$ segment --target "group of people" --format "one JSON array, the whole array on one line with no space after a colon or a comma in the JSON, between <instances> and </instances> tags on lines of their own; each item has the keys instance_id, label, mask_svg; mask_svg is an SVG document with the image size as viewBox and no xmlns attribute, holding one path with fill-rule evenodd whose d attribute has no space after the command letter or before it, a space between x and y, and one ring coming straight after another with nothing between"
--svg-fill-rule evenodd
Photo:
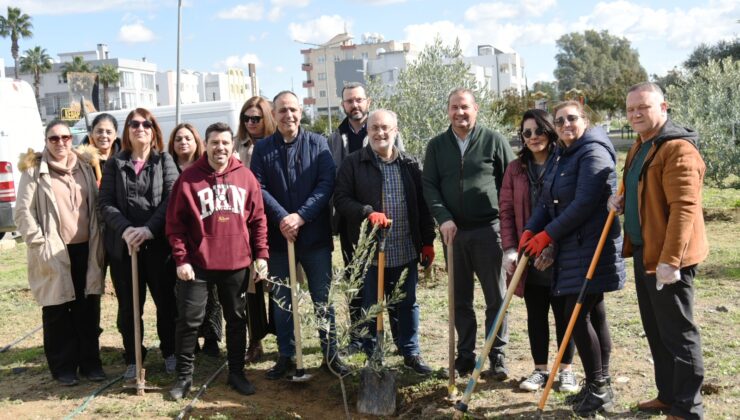
<instances>
[{"instance_id":1,"label":"group of people","mask_svg":"<svg viewBox=\"0 0 740 420\"><path fill-rule=\"evenodd\" d=\"M377 345L373 327L352 334L349 347L340 353L334 326L334 309L328 295L332 274L333 235L338 233L344 265L351 263L364 220L377 227L385 254L385 291L389 295L406 271L402 299L389 307L392 338L407 368L424 376L434 370L422 359L419 341L420 310L416 297L419 267L433 263L436 226L452 254L457 351L454 367L461 376L475 369L477 324L473 303L476 276L485 299L485 332L489 331L503 302L506 287L524 254L530 258L515 292L525 300L533 371L520 385L521 390L537 391L548 381L549 311L553 311L557 341L561 343L575 305L583 304L558 371L559 389L567 392L575 413L584 416L611 409L615 398L608 365L612 348L604 294L624 288L626 278L624 257L633 256L639 309L655 364L657 399L638 403L638 410L668 412L668 418L701 418L703 369L698 328L693 321L693 279L708 250L700 204L704 167L693 131L675 125L668 117L666 100L657 84L643 83L631 87L626 99L628 120L639 136L628 154L622 189L617 190L616 153L605 131L592 125L581 102L567 101L554 106L552 115L534 108L523 115L519 129L521 149L516 157L505 138L477 121L478 108L473 91L459 87L448 95L449 128L428 142L423 164L405 152L395 112L381 108L370 112L371 99L361 84L347 84L341 92L345 118L329 139L300 127L302 109L294 92L280 91L271 102L255 96L244 104L236 134L223 122L209 126L202 141L193 126L180 123L171 134L166 153L157 119L146 109L136 108L126 118L122 141L116 139L117 121L105 113L93 121L89 148L73 150L68 125L58 120L46 125L46 149L22 156L16 223L28 246L29 278L33 294L42 307L45 351L52 376L65 386L78 383L78 374L97 381L106 379L99 353L100 297L108 264L119 305L117 325L124 342L127 378L135 377L131 254L138 253L141 310L147 286L155 302L160 349L168 372L178 375L170 396L179 400L190 391L199 335L204 337L203 352L217 353L224 318L230 386L245 396L256 391L244 374L245 361L262 358L261 341L269 331L277 336L278 357L266 378L277 379L295 374L295 344L288 286L280 281L265 287L265 279L289 277L288 247L295 247L319 321L324 365L341 376L349 373L340 355L364 350L368 357ZM349 311L354 324L377 300L378 262L372 263ZM502 381L509 376L505 355L509 330L505 318L489 357L489 376ZM606 238L584 294L581 289L603 231ZM580 391L572 365L577 349L586 376ZM610 211L624 213L624 237L618 219L605 228ZM266 288L272 296L265 305Z\"/></svg>"}]
</instances>

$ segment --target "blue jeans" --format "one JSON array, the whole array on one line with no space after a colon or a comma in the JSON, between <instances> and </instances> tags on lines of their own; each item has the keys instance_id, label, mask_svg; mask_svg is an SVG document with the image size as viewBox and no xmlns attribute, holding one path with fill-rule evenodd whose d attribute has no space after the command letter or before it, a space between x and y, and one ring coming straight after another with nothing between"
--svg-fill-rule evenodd
<instances>
[{"instance_id":1,"label":"blue jeans","mask_svg":"<svg viewBox=\"0 0 740 420\"><path fill-rule=\"evenodd\" d=\"M328 357L333 356L336 351L336 337L334 307L328 304L330 280L332 275L331 252L330 248L323 248L306 252L296 252L296 263L300 263L304 270L307 278L308 287L314 306L314 311L320 325L329 325L330 333L327 338L325 328L319 328L320 341L323 354ZM271 302L276 330L278 348L280 356L293 357L295 353L294 331L291 309L291 299L290 288L285 285L275 285ZM268 263L270 275L282 279L289 279L289 270L288 253L272 252ZM284 308L279 305L275 300L282 300Z\"/></svg>"},{"instance_id":2,"label":"blue jeans","mask_svg":"<svg viewBox=\"0 0 740 420\"><path fill-rule=\"evenodd\" d=\"M399 267L385 268L384 287L384 295L389 299L399 280L404 269L408 269L407 276L402 289L405 294L403 300L388 308L391 326L396 324L397 331L396 340L397 347L404 357L420 355L418 332L419 328L420 311L416 298L416 290L418 279L417 262L415 258L407 264ZM367 310L377 302L378 284L378 266L371 266L367 272L364 283L363 308ZM364 342L365 351L369 354L375 346L376 328L376 321L373 321L368 327L370 335Z\"/></svg>"}]
</instances>

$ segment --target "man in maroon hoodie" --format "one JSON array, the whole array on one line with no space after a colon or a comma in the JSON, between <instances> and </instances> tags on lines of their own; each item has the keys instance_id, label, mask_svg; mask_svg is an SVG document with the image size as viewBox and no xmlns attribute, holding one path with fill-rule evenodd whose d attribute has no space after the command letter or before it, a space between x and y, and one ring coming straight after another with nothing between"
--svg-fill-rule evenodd
<instances>
[{"instance_id":1,"label":"man in maroon hoodie","mask_svg":"<svg viewBox=\"0 0 740 420\"><path fill-rule=\"evenodd\" d=\"M233 132L226 123L214 123L206 129L206 153L181 174L173 188L167 211L166 232L177 268L178 279L176 287L178 313L175 344L177 380L169 395L176 400L183 398L189 391L192 381L194 353L198 329L204 318L208 283L215 282L226 322L226 341L229 372L228 384L242 395L251 395L256 391L243 372L246 347L246 319L245 298L247 269L253 261L260 280L267 276L267 226L260 187L251 171L246 168L233 155Z\"/></svg>"}]
</instances>

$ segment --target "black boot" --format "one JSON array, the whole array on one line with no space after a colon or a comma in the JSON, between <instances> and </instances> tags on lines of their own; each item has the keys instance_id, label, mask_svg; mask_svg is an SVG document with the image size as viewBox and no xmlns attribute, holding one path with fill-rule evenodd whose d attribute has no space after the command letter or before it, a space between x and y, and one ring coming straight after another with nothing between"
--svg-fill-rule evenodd
<instances>
[{"instance_id":1,"label":"black boot","mask_svg":"<svg viewBox=\"0 0 740 420\"><path fill-rule=\"evenodd\" d=\"M228 378L227 383L235 390L239 393L243 395L251 395L255 393L255 388L249 381L242 372L230 372Z\"/></svg>"},{"instance_id":2,"label":"black boot","mask_svg":"<svg viewBox=\"0 0 740 420\"><path fill-rule=\"evenodd\" d=\"M169 392L173 400L177 401L183 398L187 395L190 390L192 384L192 380L191 376L186 378L177 380L174 386Z\"/></svg>"},{"instance_id":3,"label":"black boot","mask_svg":"<svg viewBox=\"0 0 740 420\"><path fill-rule=\"evenodd\" d=\"M296 367L296 363L292 358L285 356L280 355L276 363L265 375L267 379L272 380L276 380L295 373Z\"/></svg>"},{"instance_id":4,"label":"black boot","mask_svg":"<svg viewBox=\"0 0 740 420\"><path fill-rule=\"evenodd\" d=\"M213 339L205 339L202 349L202 352L206 355L210 357L220 357L220 351L218 341Z\"/></svg>"},{"instance_id":5,"label":"black boot","mask_svg":"<svg viewBox=\"0 0 740 420\"><path fill-rule=\"evenodd\" d=\"M602 381L588 383L587 387L588 391L584 399L578 405L574 407L574 412L581 417L591 416L597 412L612 410L613 403L606 381L602 380Z\"/></svg>"}]
</instances>

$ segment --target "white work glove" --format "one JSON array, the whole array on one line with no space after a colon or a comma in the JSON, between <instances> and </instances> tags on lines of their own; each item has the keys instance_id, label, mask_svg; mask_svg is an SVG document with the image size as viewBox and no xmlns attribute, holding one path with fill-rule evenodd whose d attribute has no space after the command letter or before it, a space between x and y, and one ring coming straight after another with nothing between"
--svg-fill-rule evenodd
<instances>
[{"instance_id":1,"label":"white work glove","mask_svg":"<svg viewBox=\"0 0 740 420\"><path fill-rule=\"evenodd\" d=\"M516 266L517 262L517 252L515 248L512 248L505 251L503 257L502 261L502 265L504 269L508 274L512 275L515 271Z\"/></svg>"},{"instance_id":2,"label":"white work glove","mask_svg":"<svg viewBox=\"0 0 740 420\"><path fill-rule=\"evenodd\" d=\"M676 283L680 280L680 268L668 264L662 263L658 263L656 270L656 289L661 290L664 285L668 285Z\"/></svg>"},{"instance_id":3,"label":"white work glove","mask_svg":"<svg viewBox=\"0 0 740 420\"><path fill-rule=\"evenodd\" d=\"M255 279L255 283L260 281L268 278L268 264L266 260L261 258L256 258L253 264L254 270L256 274Z\"/></svg>"},{"instance_id":4,"label":"white work glove","mask_svg":"<svg viewBox=\"0 0 740 420\"><path fill-rule=\"evenodd\" d=\"M540 271L544 271L554 263L554 245L550 243L536 259L534 263L535 268Z\"/></svg>"},{"instance_id":5,"label":"white work glove","mask_svg":"<svg viewBox=\"0 0 740 420\"><path fill-rule=\"evenodd\" d=\"M624 211L624 195L619 195L614 194L609 197L607 203L607 207L609 211L614 211L618 214L622 214Z\"/></svg>"},{"instance_id":6,"label":"white work glove","mask_svg":"<svg viewBox=\"0 0 740 420\"><path fill-rule=\"evenodd\" d=\"M181 280L186 281L191 281L195 279L194 271L192 267L188 262L176 268L177 277Z\"/></svg>"}]
</instances>

